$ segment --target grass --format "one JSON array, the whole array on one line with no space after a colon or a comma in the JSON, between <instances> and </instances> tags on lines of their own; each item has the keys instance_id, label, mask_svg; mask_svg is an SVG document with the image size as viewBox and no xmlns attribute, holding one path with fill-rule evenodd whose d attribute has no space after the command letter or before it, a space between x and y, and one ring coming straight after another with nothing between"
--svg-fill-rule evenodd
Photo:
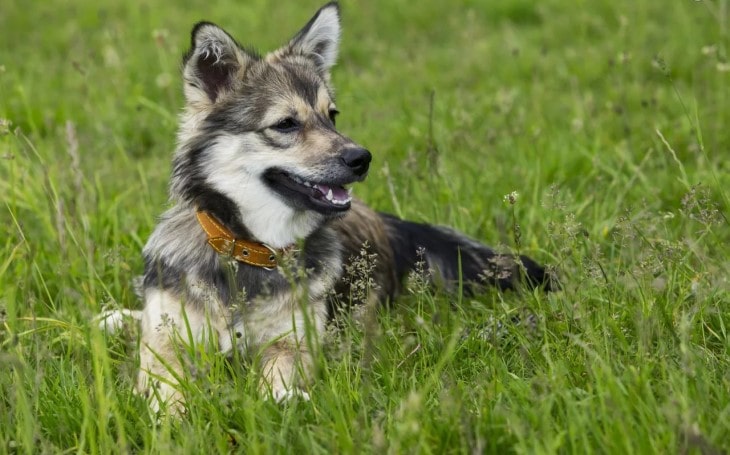
<instances>
[{"instance_id":1,"label":"grass","mask_svg":"<svg viewBox=\"0 0 730 455\"><path fill-rule=\"evenodd\" d=\"M132 391L136 346L134 325L118 336L104 336L90 320L104 308L139 308L130 281L142 271L141 249L164 206L177 113L183 104L177 69L193 23L204 18L219 23L245 42L267 50L280 45L304 23L319 4L315 2L221 1L96 3L85 1L16 2L4 2L0 23L0 330L0 453L74 452L417 453L726 453L730 448L730 165L730 74L727 0L673 1L584 0L424 1L343 2L344 40L333 80L338 90L339 128L375 153L373 172L356 193L370 205L411 219L452 225L485 242L529 254L559 269L565 290L553 294L492 292L472 298L444 295L414 283L393 309L376 314L377 324L350 322L332 336L319 359L312 401L278 406L259 397L246 360L230 362L202 349L184 385L191 412L184 420L156 420ZM513 190L519 194L513 205L503 199Z\"/></svg>"}]
</instances>

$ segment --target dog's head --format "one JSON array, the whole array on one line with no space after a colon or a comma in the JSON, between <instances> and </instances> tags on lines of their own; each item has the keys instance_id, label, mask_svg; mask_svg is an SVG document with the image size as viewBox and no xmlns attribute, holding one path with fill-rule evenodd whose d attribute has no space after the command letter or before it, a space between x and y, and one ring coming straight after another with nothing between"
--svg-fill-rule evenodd
<instances>
[{"instance_id":1,"label":"dog's head","mask_svg":"<svg viewBox=\"0 0 730 455\"><path fill-rule=\"evenodd\" d=\"M275 247L283 246L307 235L327 219L342 214L350 208L350 184L365 179L371 158L371 154L335 129L335 118L338 112L330 82L330 70L336 60L341 30L338 5L330 3L321 8L307 24L282 48L263 56L242 47L224 30L209 22L198 23L192 31L191 47L184 59L183 77L186 106L180 130L171 186L173 197L181 198L203 209L233 211L238 213L218 214L223 218L235 215L254 237Z\"/></svg>"}]
</instances>

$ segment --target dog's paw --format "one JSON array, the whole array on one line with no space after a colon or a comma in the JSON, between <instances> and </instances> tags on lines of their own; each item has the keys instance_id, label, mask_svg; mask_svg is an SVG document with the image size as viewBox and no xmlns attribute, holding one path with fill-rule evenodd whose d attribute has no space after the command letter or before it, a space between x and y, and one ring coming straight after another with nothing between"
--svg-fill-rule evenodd
<instances>
[{"instance_id":1,"label":"dog's paw","mask_svg":"<svg viewBox=\"0 0 730 455\"><path fill-rule=\"evenodd\" d=\"M137 321L141 320L142 316L142 311L131 310L127 309L120 309L116 310L111 310L105 311L95 317L94 320L100 329L109 335L113 335L117 332L124 326L125 320L131 319Z\"/></svg>"},{"instance_id":2,"label":"dog's paw","mask_svg":"<svg viewBox=\"0 0 730 455\"><path fill-rule=\"evenodd\" d=\"M181 393L174 387L170 384L156 380L152 381L148 379L139 381L146 386L137 388L137 392L146 399L150 412L158 418L165 416L170 416L175 417L185 415L186 409L184 399ZM145 376L147 375L141 372Z\"/></svg>"},{"instance_id":3,"label":"dog's paw","mask_svg":"<svg viewBox=\"0 0 730 455\"><path fill-rule=\"evenodd\" d=\"M158 421L165 417L171 417L175 418L184 416L187 412L187 409L182 399L177 395L173 395L164 400L157 396L152 396L148 402L150 411L157 417Z\"/></svg>"},{"instance_id":4,"label":"dog's paw","mask_svg":"<svg viewBox=\"0 0 730 455\"><path fill-rule=\"evenodd\" d=\"M310 395L305 391L298 388L294 388L290 389L282 388L283 389L272 390L271 394L266 396L267 401L271 397L276 403L281 404L297 399L305 401L310 401Z\"/></svg>"}]
</instances>

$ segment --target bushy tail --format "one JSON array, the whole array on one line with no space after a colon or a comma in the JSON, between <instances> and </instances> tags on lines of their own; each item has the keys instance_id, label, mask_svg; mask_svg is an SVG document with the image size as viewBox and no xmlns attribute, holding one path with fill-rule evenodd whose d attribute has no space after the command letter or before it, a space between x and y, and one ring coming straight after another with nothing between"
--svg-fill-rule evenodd
<instances>
[{"instance_id":1,"label":"bushy tail","mask_svg":"<svg viewBox=\"0 0 730 455\"><path fill-rule=\"evenodd\" d=\"M522 282L531 288L540 287L546 290L555 290L556 284L546 269L527 256L521 255L501 254L478 242L452 229L439 226L409 222L387 214L380 214L386 225L398 276L402 279L412 270L418 261L425 261L427 267L435 272L434 280L451 288L459 279L459 262L461 262L461 276L466 292L474 292L485 285L491 285L503 289L513 289Z\"/></svg>"}]
</instances>

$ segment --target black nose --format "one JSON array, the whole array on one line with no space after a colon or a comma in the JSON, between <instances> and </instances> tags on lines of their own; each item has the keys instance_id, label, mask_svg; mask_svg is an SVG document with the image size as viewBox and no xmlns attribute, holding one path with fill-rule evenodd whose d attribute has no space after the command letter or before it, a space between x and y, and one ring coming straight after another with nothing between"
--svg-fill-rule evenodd
<instances>
[{"instance_id":1,"label":"black nose","mask_svg":"<svg viewBox=\"0 0 730 455\"><path fill-rule=\"evenodd\" d=\"M362 148L352 148L344 151L341 156L342 161L352 170L352 172L358 176L363 176L368 170L372 157L371 153L367 150Z\"/></svg>"}]
</instances>

